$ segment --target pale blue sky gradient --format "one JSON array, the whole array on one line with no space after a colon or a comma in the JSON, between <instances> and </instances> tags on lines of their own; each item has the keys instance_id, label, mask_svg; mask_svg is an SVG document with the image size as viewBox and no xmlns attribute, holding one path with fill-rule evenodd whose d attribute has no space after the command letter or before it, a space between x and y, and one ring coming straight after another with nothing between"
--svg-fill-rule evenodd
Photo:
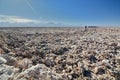
<instances>
[{"instance_id":1,"label":"pale blue sky gradient","mask_svg":"<svg viewBox=\"0 0 120 80\"><path fill-rule=\"evenodd\" d=\"M10 25L15 26L13 25L31 26L29 25L36 26L65 26L70 25L74 26L89 25L95 25L102 26L100 25L109 26L107 25L114 26L120 26L120 0L0 0L0 16L1 14L0 21L0 25L8 26ZM22 22L22 20L24 21L25 19L25 22ZM10 19L12 21L9 21ZM6 21L7 19L8 21Z\"/></svg>"}]
</instances>

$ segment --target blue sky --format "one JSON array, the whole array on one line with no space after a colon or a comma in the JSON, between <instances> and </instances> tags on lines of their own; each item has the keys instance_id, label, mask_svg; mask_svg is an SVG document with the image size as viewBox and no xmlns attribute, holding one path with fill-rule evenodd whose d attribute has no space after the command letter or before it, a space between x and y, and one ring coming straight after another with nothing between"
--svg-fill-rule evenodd
<instances>
[{"instance_id":1,"label":"blue sky","mask_svg":"<svg viewBox=\"0 0 120 80\"><path fill-rule=\"evenodd\" d=\"M120 0L0 0L0 26L71 26L69 25L76 26L90 25L107 26L120 26Z\"/></svg>"}]
</instances>

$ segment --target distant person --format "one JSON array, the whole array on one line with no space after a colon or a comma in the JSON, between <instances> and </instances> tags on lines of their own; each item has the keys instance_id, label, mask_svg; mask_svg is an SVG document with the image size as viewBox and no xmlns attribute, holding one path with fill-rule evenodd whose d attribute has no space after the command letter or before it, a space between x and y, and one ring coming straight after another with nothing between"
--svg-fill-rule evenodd
<instances>
[{"instance_id":1,"label":"distant person","mask_svg":"<svg viewBox=\"0 0 120 80\"><path fill-rule=\"evenodd\" d=\"M85 30L83 31L87 31L88 29L87 25L86 27L85 25Z\"/></svg>"},{"instance_id":2,"label":"distant person","mask_svg":"<svg viewBox=\"0 0 120 80\"><path fill-rule=\"evenodd\" d=\"M87 27L88 26L85 26L85 30Z\"/></svg>"}]
</instances>

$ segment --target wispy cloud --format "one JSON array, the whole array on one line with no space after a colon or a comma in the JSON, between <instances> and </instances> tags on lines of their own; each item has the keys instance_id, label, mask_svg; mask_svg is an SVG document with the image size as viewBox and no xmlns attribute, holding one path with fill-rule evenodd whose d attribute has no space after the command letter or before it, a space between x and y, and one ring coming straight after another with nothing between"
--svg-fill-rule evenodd
<instances>
[{"instance_id":1,"label":"wispy cloud","mask_svg":"<svg viewBox=\"0 0 120 80\"><path fill-rule=\"evenodd\" d=\"M25 1L27 4L36 15L37 15L36 11L35 10L28 0L25 0Z\"/></svg>"},{"instance_id":2,"label":"wispy cloud","mask_svg":"<svg viewBox=\"0 0 120 80\"><path fill-rule=\"evenodd\" d=\"M0 15L0 25L1 25L1 23L5 23L6 25L9 26L9 24L13 24L14 27L14 23L16 25L17 23L18 25L20 24L21 25L21 24L24 24L24 25L35 25L36 26L37 25L37 26L64 26L65 24L64 23L61 23L56 21L47 21L47 20L35 20L35 19L28 19L28 18L19 17L19 16L8 16L8 15ZM7 25L8 24L8 25Z\"/></svg>"},{"instance_id":3,"label":"wispy cloud","mask_svg":"<svg viewBox=\"0 0 120 80\"><path fill-rule=\"evenodd\" d=\"M10 16L4 15L0 15L0 23L4 23L2 22L7 23L39 23L43 21L30 19L24 18L23 18L16 16Z\"/></svg>"}]
</instances>

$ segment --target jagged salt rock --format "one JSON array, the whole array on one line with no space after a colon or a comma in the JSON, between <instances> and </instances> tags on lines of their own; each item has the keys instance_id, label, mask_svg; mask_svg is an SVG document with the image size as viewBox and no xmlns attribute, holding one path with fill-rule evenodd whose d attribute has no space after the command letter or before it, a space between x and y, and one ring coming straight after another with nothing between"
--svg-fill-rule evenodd
<instances>
[{"instance_id":1,"label":"jagged salt rock","mask_svg":"<svg viewBox=\"0 0 120 80\"><path fill-rule=\"evenodd\" d=\"M4 64L7 63L7 60L2 57L0 57L0 64Z\"/></svg>"}]
</instances>

